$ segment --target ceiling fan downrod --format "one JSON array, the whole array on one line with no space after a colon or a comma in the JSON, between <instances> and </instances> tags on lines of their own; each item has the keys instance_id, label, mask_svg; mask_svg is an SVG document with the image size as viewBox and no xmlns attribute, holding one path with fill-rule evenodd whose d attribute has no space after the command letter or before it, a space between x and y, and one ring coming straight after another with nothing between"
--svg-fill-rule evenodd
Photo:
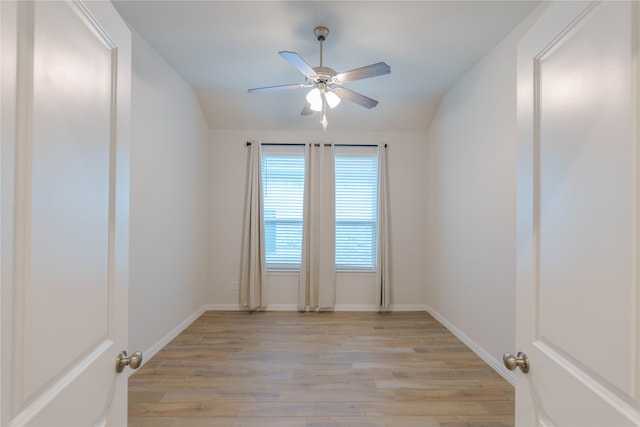
<instances>
[{"instance_id":1,"label":"ceiling fan downrod","mask_svg":"<svg viewBox=\"0 0 640 427\"><path fill-rule=\"evenodd\" d=\"M314 29L314 34L317 38L317 39L320 43L320 67L323 67L323 43L326 39L327 35L329 34L329 30L327 27L319 26Z\"/></svg>"}]
</instances>

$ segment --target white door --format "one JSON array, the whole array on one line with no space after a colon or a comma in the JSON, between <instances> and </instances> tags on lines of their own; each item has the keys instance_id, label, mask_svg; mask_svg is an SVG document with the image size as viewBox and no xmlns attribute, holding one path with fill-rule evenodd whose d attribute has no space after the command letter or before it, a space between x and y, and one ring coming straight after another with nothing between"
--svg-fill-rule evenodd
<instances>
[{"instance_id":1,"label":"white door","mask_svg":"<svg viewBox=\"0 0 640 427\"><path fill-rule=\"evenodd\" d=\"M109 1L84 3L69 1L17 2L1 1L0 5L1 39L1 217L1 280L0 425L63 426L126 425L126 374L115 374L116 357L127 343L129 141L130 68L131 34Z\"/></svg>"},{"instance_id":2,"label":"white door","mask_svg":"<svg viewBox=\"0 0 640 427\"><path fill-rule=\"evenodd\" d=\"M517 426L589 427L640 426L640 292L639 284L640 215L639 74L640 14L638 2L557 2L550 5L518 45L518 227L517 260L517 349L525 353L530 363L530 373L517 372L516 403Z\"/></svg>"}]
</instances>

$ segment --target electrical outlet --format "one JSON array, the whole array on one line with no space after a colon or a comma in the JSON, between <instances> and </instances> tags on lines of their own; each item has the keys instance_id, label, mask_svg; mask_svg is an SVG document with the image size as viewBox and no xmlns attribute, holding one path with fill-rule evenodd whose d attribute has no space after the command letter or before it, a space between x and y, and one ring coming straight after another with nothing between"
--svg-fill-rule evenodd
<instances>
[{"instance_id":1,"label":"electrical outlet","mask_svg":"<svg viewBox=\"0 0 640 427\"><path fill-rule=\"evenodd\" d=\"M231 284L231 289L235 291L239 290L238 289L238 281L232 281Z\"/></svg>"}]
</instances>

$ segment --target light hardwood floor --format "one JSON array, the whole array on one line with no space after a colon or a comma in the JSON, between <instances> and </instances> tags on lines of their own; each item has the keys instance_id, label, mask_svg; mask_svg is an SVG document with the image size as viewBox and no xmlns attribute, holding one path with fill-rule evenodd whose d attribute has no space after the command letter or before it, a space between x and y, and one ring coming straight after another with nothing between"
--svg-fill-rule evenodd
<instances>
[{"instance_id":1,"label":"light hardwood floor","mask_svg":"<svg viewBox=\"0 0 640 427\"><path fill-rule=\"evenodd\" d=\"M129 378L129 427L156 426L312 427L341 426L355 427L514 426L514 388L428 314L421 312L380 314L374 313L206 312Z\"/></svg>"}]
</instances>

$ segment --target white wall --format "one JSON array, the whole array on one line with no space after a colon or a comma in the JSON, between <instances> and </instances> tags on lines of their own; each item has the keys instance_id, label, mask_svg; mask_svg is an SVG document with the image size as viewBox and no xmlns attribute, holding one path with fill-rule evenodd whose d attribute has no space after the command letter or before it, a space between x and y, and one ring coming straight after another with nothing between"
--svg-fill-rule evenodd
<instances>
[{"instance_id":1,"label":"white wall","mask_svg":"<svg viewBox=\"0 0 640 427\"><path fill-rule=\"evenodd\" d=\"M129 349L145 351L158 342L206 303L208 275L207 261L208 199L208 128L195 95L192 90L156 52L133 30L132 112L130 267Z\"/></svg>"},{"instance_id":2,"label":"white wall","mask_svg":"<svg viewBox=\"0 0 640 427\"><path fill-rule=\"evenodd\" d=\"M442 322L466 336L494 359L496 368L502 368L501 354L517 351L515 347L516 177L516 68L517 42L541 11L536 10L474 67L444 96L428 132L428 258L427 303L431 312Z\"/></svg>"},{"instance_id":3,"label":"white wall","mask_svg":"<svg viewBox=\"0 0 640 427\"><path fill-rule=\"evenodd\" d=\"M231 285L239 276L247 155L246 141L283 142L388 143L392 247L392 304L395 309L418 309L425 307L497 362L504 351L515 351L515 286L516 43L541 10L537 10L496 47L445 95L428 133L306 132L245 130L208 130L194 93L139 35L133 33L133 116L131 244L130 349L148 349L207 302L217 309L238 309L238 293ZM373 276L346 274L337 278L337 306L343 309L372 309L376 304ZM274 309L295 309L298 276L286 273L269 275L269 306Z\"/></svg>"},{"instance_id":4,"label":"white wall","mask_svg":"<svg viewBox=\"0 0 640 427\"><path fill-rule=\"evenodd\" d=\"M234 131L212 130L211 135L210 165L211 235L210 269L211 285L209 299L215 308L238 309L238 292L231 289L231 282L239 280L241 248L242 224L247 165L247 154L246 141L260 139L264 142L328 142L357 144L388 143L388 166L390 201L392 276L392 306L397 310L424 309L426 286L426 224L424 220L427 207L424 186L426 179L426 135L421 133L339 133L238 130ZM375 276L350 273L345 273L337 277L336 309L376 309ZM270 274L268 280L270 309L296 309L298 275L289 273Z\"/></svg>"}]
</instances>

